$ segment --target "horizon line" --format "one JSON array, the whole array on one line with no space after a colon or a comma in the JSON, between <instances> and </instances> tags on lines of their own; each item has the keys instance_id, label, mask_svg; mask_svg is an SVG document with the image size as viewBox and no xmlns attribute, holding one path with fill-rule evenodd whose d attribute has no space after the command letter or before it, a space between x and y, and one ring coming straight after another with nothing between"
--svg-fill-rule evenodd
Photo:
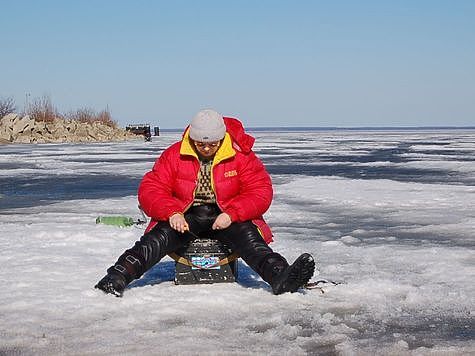
<instances>
[{"instance_id":1,"label":"horizon line","mask_svg":"<svg viewBox=\"0 0 475 356\"><path fill-rule=\"evenodd\" d=\"M310 130L319 131L351 130L438 130L443 129L464 130L462 129L474 130L475 126L458 126L439 125L431 125L429 126L350 126L346 127L330 126L261 126L255 127L251 126L244 128L248 131L270 131L272 130L277 131L281 130L288 131ZM182 132L185 128L160 128L160 131L169 132Z\"/></svg>"}]
</instances>

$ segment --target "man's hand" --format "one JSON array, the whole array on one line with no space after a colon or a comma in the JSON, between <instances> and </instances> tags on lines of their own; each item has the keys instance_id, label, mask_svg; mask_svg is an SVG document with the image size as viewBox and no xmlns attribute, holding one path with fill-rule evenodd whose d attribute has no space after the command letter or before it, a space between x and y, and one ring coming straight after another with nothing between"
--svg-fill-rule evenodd
<instances>
[{"instance_id":1,"label":"man's hand","mask_svg":"<svg viewBox=\"0 0 475 356\"><path fill-rule=\"evenodd\" d=\"M225 229L231 225L232 221L230 217L227 213L220 213L214 222L212 226L213 231L214 230L218 230Z\"/></svg>"},{"instance_id":2,"label":"man's hand","mask_svg":"<svg viewBox=\"0 0 475 356\"><path fill-rule=\"evenodd\" d=\"M183 215L184 214L176 213L169 217L169 223L171 227L172 228L177 231L183 233L189 230L189 227Z\"/></svg>"}]
</instances>

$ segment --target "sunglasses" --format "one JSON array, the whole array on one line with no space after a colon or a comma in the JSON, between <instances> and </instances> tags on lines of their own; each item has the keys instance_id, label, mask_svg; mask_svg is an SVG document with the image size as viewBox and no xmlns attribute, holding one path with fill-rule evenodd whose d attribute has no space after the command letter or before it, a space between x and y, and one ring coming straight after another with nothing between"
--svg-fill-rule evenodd
<instances>
[{"instance_id":1,"label":"sunglasses","mask_svg":"<svg viewBox=\"0 0 475 356\"><path fill-rule=\"evenodd\" d=\"M199 148L206 148L204 147L214 148L218 147L220 145L220 141L212 142L204 142L194 141L194 144Z\"/></svg>"}]
</instances>

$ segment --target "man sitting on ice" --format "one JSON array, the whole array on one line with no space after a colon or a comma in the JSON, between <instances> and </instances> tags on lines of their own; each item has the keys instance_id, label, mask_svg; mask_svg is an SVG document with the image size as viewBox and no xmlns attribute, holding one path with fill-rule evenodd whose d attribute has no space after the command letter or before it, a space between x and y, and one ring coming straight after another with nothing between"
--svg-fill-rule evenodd
<instances>
[{"instance_id":1,"label":"man sitting on ice","mask_svg":"<svg viewBox=\"0 0 475 356\"><path fill-rule=\"evenodd\" d=\"M95 287L121 297L126 286L133 280L139 278L166 255L176 251L196 237L211 238L224 242L270 285L274 294L296 291L307 283L314 273L315 263L311 255L307 253L300 255L291 266L282 255L273 251L268 245L272 240L272 233L262 217L271 204L273 193L271 178L260 160L252 150L254 138L247 134L239 120L223 116L212 109L199 111L184 132L182 140L172 145L161 154L151 171L146 173L139 187L138 196L141 208L153 220L146 232L134 246L123 253Z\"/></svg>"}]
</instances>

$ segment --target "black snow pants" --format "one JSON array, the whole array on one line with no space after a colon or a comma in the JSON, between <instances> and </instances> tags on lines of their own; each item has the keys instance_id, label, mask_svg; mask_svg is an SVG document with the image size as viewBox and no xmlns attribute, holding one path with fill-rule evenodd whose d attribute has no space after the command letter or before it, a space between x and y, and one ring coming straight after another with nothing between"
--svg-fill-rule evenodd
<instances>
[{"instance_id":1,"label":"black snow pants","mask_svg":"<svg viewBox=\"0 0 475 356\"><path fill-rule=\"evenodd\" d=\"M218 240L227 244L233 252L237 252L242 259L265 281L271 284L273 277L277 275L288 266L286 259L271 249L261 236L256 226L250 221L232 223L228 228L220 230L212 230L212 225L216 218L221 212L216 204L203 205L190 208L184 215L191 232L201 238L209 238ZM196 237L187 232L181 233L171 228L168 222L161 221L152 229L141 237L132 248L125 251L118 259L116 263L107 270L109 274L121 274L128 285L132 280L139 278L165 256L183 247L190 241Z\"/></svg>"}]
</instances>

